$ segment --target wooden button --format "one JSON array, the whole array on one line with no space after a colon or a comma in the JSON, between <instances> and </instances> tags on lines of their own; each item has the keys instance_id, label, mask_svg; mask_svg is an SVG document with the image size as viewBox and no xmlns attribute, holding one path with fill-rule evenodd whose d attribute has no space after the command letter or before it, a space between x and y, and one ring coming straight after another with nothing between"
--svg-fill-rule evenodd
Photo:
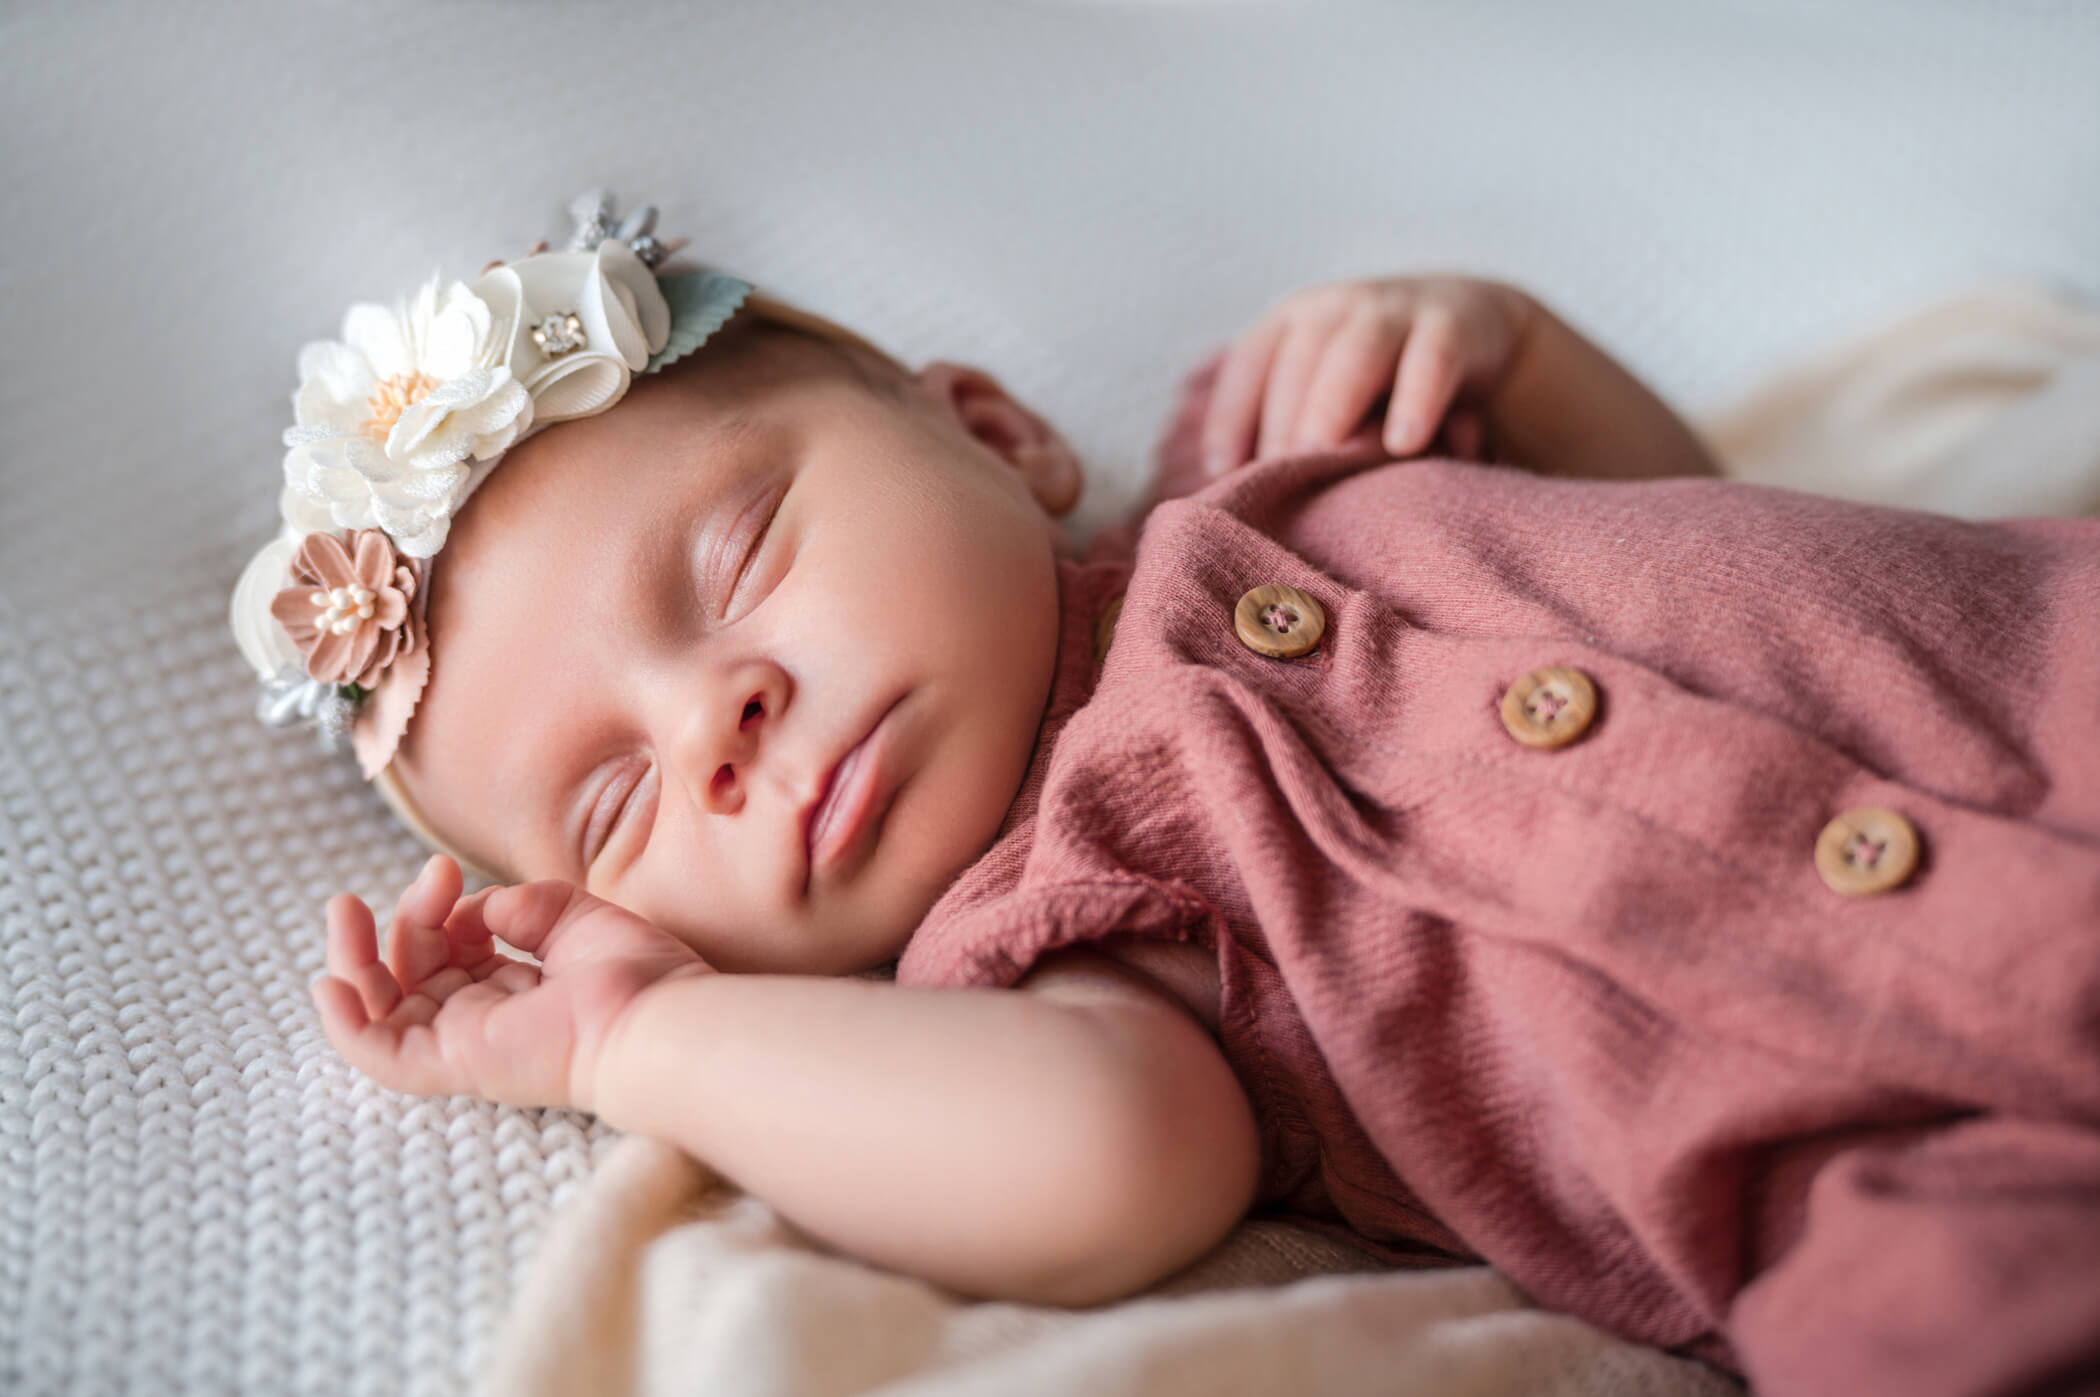
<instances>
[{"instance_id":1,"label":"wooden button","mask_svg":"<svg viewBox=\"0 0 2100 1397\"><path fill-rule=\"evenodd\" d=\"M1575 740L1585 733L1595 717L1598 694L1588 676L1576 668L1550 667L1530 672L1511 684L1504 694L1500 709L1501 720L1512 737L1529 748L1557 748Z\"/></svg>"},{"instance_id":2,"label":"wooden button","mask_svg":"<svg viewBox=\"0 0 2100 1397\"><path fill-rule=\"evenodd\" d=\"M1887 808L1861 807L1842 812L1822 829L1816 844L1814 858L1819 874L1830 889L1846 896L1866 896L1890 890L1906 882L1916 868L1920 845L1916 830L1904 816Z\"/></svg>"},{"instance_id":3,"label":"wooden button","mask_svg":"<svg viewBox=\"0 0 2100 1397\"><path fill-rule=\"evenodd\" d=\"M1238 637L1248 648L1267 656L1286 659L1301 656L1316 648L1324 634L1325 618L1321 605L1306 593L1282 584L1264 584L1247 591L1237 603L1234 620Z\"/></svg>"},{"instance_id":4,"label":"wooden button","mask_svg":"<svg viewBox=\"0 0 2100 1397\"><path fill-rule=\"evenodd\" d=\"M1123 598L1119 596L1112 600L1098 617L1094 631L1094 652L1098 663L1104 660L1113 641L1115 630L1123 605Z\"/></svg>"}]
</instances>

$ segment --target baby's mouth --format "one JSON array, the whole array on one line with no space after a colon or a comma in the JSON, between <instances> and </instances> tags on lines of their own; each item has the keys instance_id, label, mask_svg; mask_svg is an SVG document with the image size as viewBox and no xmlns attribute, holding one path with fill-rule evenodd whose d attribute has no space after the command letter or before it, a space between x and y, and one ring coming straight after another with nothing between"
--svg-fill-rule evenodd
<instances>
[{"instance_id":1,"label":"baby's mouth","mask_svg":"<svg viewBox=\"0 0 2100 1397\"><path fill-rule=\"evenodd\" d=\"M830 770L819 795L803 818L809 876L838 862L858 844L872 825L884 784L887 719L897 706L893 701L867 733L849 749Z\"/></svg>"}]
</instances>

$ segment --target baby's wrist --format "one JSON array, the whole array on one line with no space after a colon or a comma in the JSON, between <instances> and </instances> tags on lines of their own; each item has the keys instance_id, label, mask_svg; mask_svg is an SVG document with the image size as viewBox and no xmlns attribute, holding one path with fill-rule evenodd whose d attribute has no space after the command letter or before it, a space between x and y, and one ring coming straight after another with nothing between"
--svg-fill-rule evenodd
<instances>
[{"instance_id":1,"label":"baby's wrist","mask_svg":"<svg viewBox=\"0 0 2100 1397\"><path fill-rule=\"evenodd\" d=\"M699 981L718 978L716 971L698 963L667 975L635 993L606 1027L593 1051L577 1063L571 1077L571 1106L589 1112L622 1129L646 1130L634 1117L666 1087L665 1068L675 1055L667 1050L672 1041L682 1036L674 1026L683 1023L688 1037L695 1012L690 997Z\"/></svg>"}]
</instances>

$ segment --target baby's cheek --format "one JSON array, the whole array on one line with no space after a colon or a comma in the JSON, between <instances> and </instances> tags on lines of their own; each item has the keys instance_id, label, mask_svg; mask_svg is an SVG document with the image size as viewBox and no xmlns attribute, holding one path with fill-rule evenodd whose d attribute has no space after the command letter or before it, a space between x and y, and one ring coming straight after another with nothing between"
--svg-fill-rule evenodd
<instances>
[{"instance_id":1,"label":"baby's cheek","mask_svg":"<svg viewBox=\"0 0 2100 1397\"><path fill-rule=\"evenodd\" d=\"M889 952L894 955L946 889L992 845L1014 800L1019 777L1009 774L1012 764L981 751L982 735L952 728L918 771L900 788L884 821L875 859L867 870L874 905L867 909L871 920L894 942Z\"/></svg>"}]
</instances>

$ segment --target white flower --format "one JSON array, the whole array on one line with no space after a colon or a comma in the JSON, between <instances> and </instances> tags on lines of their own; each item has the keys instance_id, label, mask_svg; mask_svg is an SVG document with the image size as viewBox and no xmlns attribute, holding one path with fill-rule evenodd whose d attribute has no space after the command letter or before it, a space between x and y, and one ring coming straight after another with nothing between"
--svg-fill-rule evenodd
<instances>
[{"instance_id":1,"label":"white flower","mask_svg":"<svg viewBox=\"0 0 2100 1397\"><path fill-rule=\"evenodd\" d=\"M472 289L493 311L492 335L501 347L499 359L532 396L534 423L540 426L605 410L625 395L633 374L645 369L650 355L663 347L670 331L671 313L652 272L623 242L608 237L592 250L541 253L491 270Z\"/></svg>"},{"instance_id":2,"label":"white flower","mask_svg":"<svg viewBox=\"0 0 2100 1397\"><path fill-rule=\"evenodd\" d=\"M496 333L491 308L460 282L445 287L435 275L409 303L355 305L345 317L341 341L311 342L300 353L294 427L286 431L284 517L297 531L382 528L408 556L429 557L442 547L453 512L467 491L471 469L466 459L486 461L499 455L533 426L533 400L503 361L507 342Z\"/></svg>"}]
</instances>

